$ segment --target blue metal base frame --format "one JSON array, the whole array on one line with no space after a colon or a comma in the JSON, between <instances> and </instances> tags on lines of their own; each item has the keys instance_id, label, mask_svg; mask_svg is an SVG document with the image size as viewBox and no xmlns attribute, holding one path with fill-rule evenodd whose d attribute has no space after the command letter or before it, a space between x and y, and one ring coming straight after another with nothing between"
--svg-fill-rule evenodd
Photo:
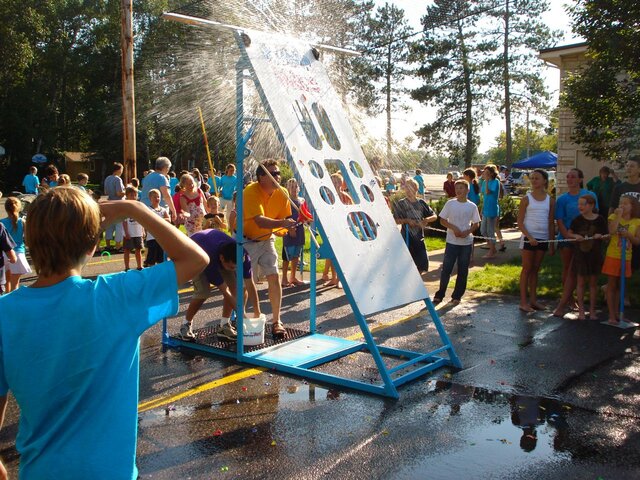
<instances>
[{"instance_id":1,"label":"blue metal base frame","mask_svg":"<svg viewBox=\"0 0 640 480\"><path fill-rule=\"evenodd\" d=\"M427 353L420 353L412 351L376 345L365 321L365 342L351 340L314 333L298 337L288 341L267 344L262 348L256 347L239 354L236 349L220 348L202 343L184 341L177 337L170 337L165 329L163 336L165 346L195 350L207 355L223 357L243 363L282 372L315 381L393 398L399 398L397 387L446 366L461 368L461 365L450 343ZM382 382L375 384L314 370L314 368L355 353L370 353L378 366ZM438 331L444 332L441 322L430 300L425 300ZM382 356L399 358L405 361L395 366L387 369Z\"/></svg>"}]
</instances>

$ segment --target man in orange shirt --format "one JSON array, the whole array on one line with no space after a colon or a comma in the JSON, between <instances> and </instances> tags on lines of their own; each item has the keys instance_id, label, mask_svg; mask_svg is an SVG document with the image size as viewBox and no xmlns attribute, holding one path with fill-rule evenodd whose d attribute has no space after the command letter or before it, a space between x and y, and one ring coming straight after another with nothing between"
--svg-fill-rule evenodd
<instances>
[{"instance_id":1,"label":"man in orange shirt","mask_svg":"<svg viewBox=\"0 0 640 480\"><path fill-rule=\"evenodd\" d=\"M280 180L280 174L278 161L272 159L263 161L258 167L256 171L257 180L246 187L243 192L243 221L245 241L244 247L249 254L253 266L259 265L267 278L269 299L272 307L273 337L284 338L286 331L280 320L280 311L282 296L282 288L279 280L278 263L278 256L275 246L275 235L284 236L290 228L295 228L296 221L291 218L291 206L287 195L283 188L271 179ZM269 171L271 178L265 171Z\"/></svg>"}]
</instances>

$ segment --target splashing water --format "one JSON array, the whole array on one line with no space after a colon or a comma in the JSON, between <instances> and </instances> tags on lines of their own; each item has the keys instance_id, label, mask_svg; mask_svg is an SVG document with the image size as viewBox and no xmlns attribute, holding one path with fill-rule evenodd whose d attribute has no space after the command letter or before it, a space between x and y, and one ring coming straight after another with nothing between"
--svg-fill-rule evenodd
<instances>
[{"instance_id":1,"label":"splashing water","mask_svg":"<svg viewBox=\"0 0 640 480\"><path fill-rule=\"evenodd\" d=\"M136 76L137 90L150 93L151 99L138 98L138 124L151 125L148 144L162 146L162 134L180 140L178 150L171 152L150 152L170 156L176 169L197 167L209 170L196 107L202 108L214 166L219 170L235 159L236 63L240 55L232 33L199 26L187 26L162 21L158 25L156 54L142 51ZM245 28L268 31L309 41L347 47L335 42L340 36L340 26L349 15L346 3L335 0L308 2L290 2L275 8L272 2L266 0L254 2L235 0L224 2L205 0L174 11L187 15L211 19ZM247 169L254 171L257 159L283 157L283 150L270 123L266 122L257 125L250 144L253 155L246 162ZM366 129L367 116L350 101L349 95L345 93L342 98L358 140L371 146L369 154L383 158L384 143L372 141ZM332 54L324 54L323 61L338 92L346 92L347 84L343 58ZM244 103L245 117L268 118L253 85L245 80ZM399 165L374 165L374 167L404 167Z\"/></svg>"}]
</instances>

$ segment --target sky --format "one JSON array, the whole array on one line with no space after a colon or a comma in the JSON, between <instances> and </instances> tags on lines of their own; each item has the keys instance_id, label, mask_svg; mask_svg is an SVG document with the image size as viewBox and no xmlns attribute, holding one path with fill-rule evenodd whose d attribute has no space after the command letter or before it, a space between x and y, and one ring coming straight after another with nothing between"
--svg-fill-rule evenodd
<instances>
[{"instance_id":1,"label":"sky","mask_svg":"<svg viewBox=\"0 0 640 480\"><path fill-rule=\"evenodd\" d=\"M415 101L409 99L407 102L409 110L405 112L397 112L392 115L392 127L395 138L399 140L403 139L410 135L428 120L435 118L435 110L426 107ZM550 10L542 17L546 24L553 29L560 30L564 33L564 37L557 45L565 45L583 41L571 32L569 17L563 7L571 0L549 0ZM427 5L432 2L424 0L387 0L391 3L404 10L405 15L414 31L421 28L420 19L424 12ZM480 143L479 152L485 152L496 144L495 139L504 128L504 119L496 115L480 130ZM543 70L548 91L553 92L553 103L558 104L559 70L547 65ZM382 115L369 122L368 127L373 138L384 138L385 134L386 117ZM384 6L386 0L376 0L377 5Z\"/></svg>"}]
</instances>

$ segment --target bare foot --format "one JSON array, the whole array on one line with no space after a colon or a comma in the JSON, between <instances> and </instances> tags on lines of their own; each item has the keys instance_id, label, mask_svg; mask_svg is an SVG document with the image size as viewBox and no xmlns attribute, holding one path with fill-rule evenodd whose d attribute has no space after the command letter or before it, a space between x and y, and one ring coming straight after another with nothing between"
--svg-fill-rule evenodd
<instances>
[{"instance_id":1,"label":"bare foot","mask_svg":"<svg viewBox=\"0 0 640 480\"><path fill-rule=\"evenodd\" d=\"M616 319L612 319L610 318L608 322L609 325L618 326L620 322Z\"/></svg>"},{"instance_id":2,"label":"bare foot","mask_svg":"<svg viewBox=\"0 0 640 480\"><path fill-rule=\"evenodd\" d=\"M339 284L339 280L336 278L332 278L334 279L330 279L327 283L328 286L336 286L336 288Z\"/></svg>"},{"instance_id":3,"label":"bare foot","mask_svg":"<svg viewBox=\"0 0 640 480\"><path fill-rule=\"evenodd\" d=\"M526 313L531 313L535 311L536 310L529 305L519 305L519 310Z\"/></svg>"},{"instance_id":4,"label":"bare foot","mask_svg":"<svg viewBox=\"0 0 640 480\"><path fill-rule=\"evenodd\" d=\"M544 310L544 306L543 306L536 302L532 302L531 304L530 302L530 307L534 309L535 310Z\"/></svg>"},{"instance_id":5,"label":"bare foot","mask_svg":"<svg viewBox=\"0 0 640 480\"><path fill-rule=\"evenodd\" d=\"M323 275L320 280L320 283L325 283L329 281L331 277Z\"/></svg>"},{"instance_id":6,"label":"bare foot","mask_svg":"<svg viewBox=\"0 0 640 480\"><path fill-rule=\"evenodd\" d=\"M579 313L577 319L580 320L586 320L586 315L585 317L584 311L583 313Z\"/></svg>"},{"instance_id":7,"label":"bare foot","mask_svg":"<svg viewBox=\"0 0 640 480\"><path fill-rule=\"evenodd\" d=\"M281 284L282 288L287 288L291 286L292 286L292 284L288 282L282 282Z\"/></svg>"},{"instance_id":8,"label":"bare foot","mask_svg":"<svg viewBox=\"0 0 640 480\"><path fill-rule=\"evenodd\" d=\"M553 313L553 316L560 318L563 318L565 313L565 309L563 308L556 308Z\"/></svg>"},{"instance_id":9,"label":"bare foot","mask_svg":"<svg viewBox=\"0 0 640 480\"><path fill-rule=\"evenodd\" d=\"M487 259L492 259L496 257L496 255L494 254L487 254L485 255L480 258Z\"/></svg>"},{"instance_id":10,"label":"bare foot","mask_svg":"<svg viewBox=\"0 0 640 480\"><path fill-rule=\"evenodd\" d=\"M297 286L304 285L308 284L304 281L298 280L299 279L295 278L290 281L290 285Z\"/></svg>"}]
</instances>

